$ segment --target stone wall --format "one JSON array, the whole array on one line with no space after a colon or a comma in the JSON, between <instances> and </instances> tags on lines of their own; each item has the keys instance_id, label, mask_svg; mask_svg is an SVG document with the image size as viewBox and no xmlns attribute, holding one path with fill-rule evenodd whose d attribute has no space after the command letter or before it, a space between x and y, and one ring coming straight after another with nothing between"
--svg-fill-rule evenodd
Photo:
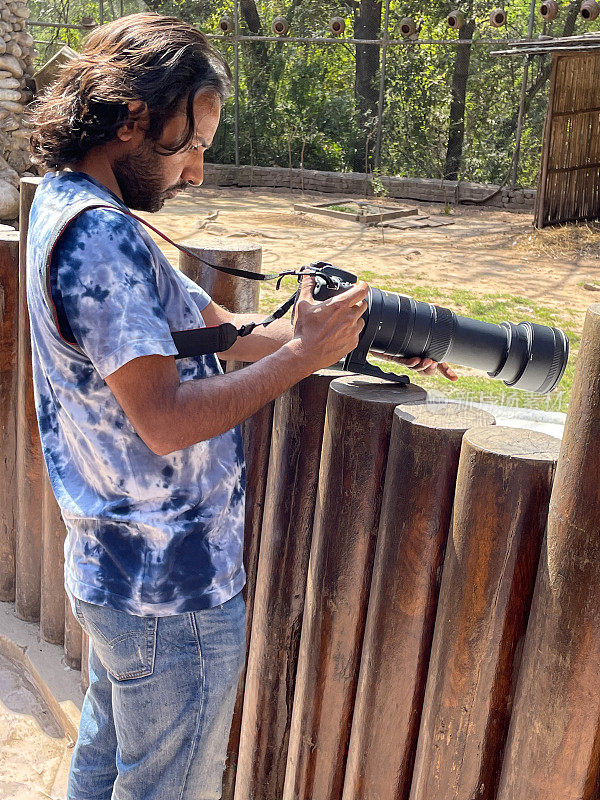
<instances>
[{"instance_id":1,"label":"stone wall","mask_svg":"<svg viewBox=\"0 0 600 800\"><path fill-rule=\"evenodd\" d=\"M0 207L0 220L14 220L18 217L19 197L19 175L28 170L30 165L29 148L29 133L23 125L24 106L32 99L32 79L36 52L32 35L26 29L26 21L30 15L26 0L0 0Z\"/></svg>"},{"instance_id":2,"label":"stone wall","mask_svg":"<svg viewBox=\"0 0 600 800\"><path fill-rule=\"evenodd\" d=\"M211 164L206 163L204 185L225 186L289 188L342 195L374 195L372 181L362 173L343 173L269 167L258 167ZM524 190L462 181L444 181L432 179L391 177L381 176L380 180L387 196L424 202L434 202L455 204L465 202L512 210L532 210L535 202L535 190L528 189Z\"/></svg>"}]
</instances>

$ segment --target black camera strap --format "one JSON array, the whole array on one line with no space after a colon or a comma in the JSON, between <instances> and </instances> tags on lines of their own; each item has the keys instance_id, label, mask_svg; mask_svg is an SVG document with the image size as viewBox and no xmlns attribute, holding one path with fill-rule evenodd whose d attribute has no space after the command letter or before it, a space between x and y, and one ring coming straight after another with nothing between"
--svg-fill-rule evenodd
<instances>
[{"instance_id":1,"label":"black camera strap","mask_svg":"<svg viewBox=\"0 0 600 800\"><path fill-rule=\"evenodd\" d=\"M265 327L284 316L291 307L295 305L300 291L297 290L273 312L260 322L247 323L238 328L230 323L207 327L170 332L177 350L176 359L191 357L223 352L230 348L238 338L247 336L258 327ZM271 274L257 273L247 270L214 264L199 256L189 248L175 241L150 223L130 211L111 204L99 204L84 207L79 213L92 208L107 209L118 212L130 217L151 230L157 235L180 251L209 267L223 273L250 280L261 281L277 280L276 289L280 289L282 278L296 276L299 281L306 274L321 274L322 267L326 266L326 262L317 262L297 270L290 270ZM65 325L58 312L52 293L50 277L48 272L48 292L53 309L56 326L62 339L83 354L78 345L68 324Z\"/></svg>"}]
</instances>

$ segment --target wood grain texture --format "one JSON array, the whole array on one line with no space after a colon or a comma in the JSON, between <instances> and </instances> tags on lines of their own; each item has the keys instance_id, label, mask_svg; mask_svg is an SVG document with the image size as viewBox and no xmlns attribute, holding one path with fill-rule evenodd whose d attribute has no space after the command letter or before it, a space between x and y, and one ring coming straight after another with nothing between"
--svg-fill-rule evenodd
<instances>
[{"instance_id":1,"label":"wood grain texture","mask_svg":"<svg viewBox=\"0 0 600 800\"><path fill-rule=\"evenodd\" d=\"M34 178L22 178L20 186L19 300L18 373L17 430L17 481L19 502L17 518L15 611L18 617L27 621L38 621L40 612L41 584L42 501L44 467L34 400L31 355L31 343L26 294L26 244L31 204L40 179Z\"/></svg>"},{"instance_id":2,"label":"wood grain texture","mask_svg":"<svg viewBox=\"0 0 600 800\"><path fill-rule=\"evenodd\" d=\"M208 263L203 263L185 253L180 253L179 264L181 271L201 286L216 303L235 313L255 313L258 309L260 282L248 279L244 279L219 272L207 265L211 264L231 268L242 269L257 273L261 272L262 246L243 243L221 242L212 239L206 242L194 241L184 243L187 248Z\"/></svg>"},{"instance_id":3,"label":"wood grain texture","mask_svg":"<svg viewBox=\"0 0 600 800\"><path fill-rule=\"evenodd\" d=\"M600 213L600 52L589 52L552 53L553 60L548 107L543 137L542 162L534 215L536 227L574 220L597 219Z\"/></svg>"},{"instance_id":4,"label":"wood grain texture","mask_svg":"<svg viewBox=\"0 0 600 800\"><path fill-rule=\"evenodd\" d=\"M254 601L267 477L269 460L274 403L270 402L242 424L242 429L246 467L246 504L244 538L244 563L247 577L247 581L243 591L246 604L246 658L245 665L240 676L228 746L225 772L223 777L222 800L233 800L235 789L242 720L246 674L254 610Z\"/></svg>"},{"instance_id":5,"label":"wood grain texture","mask_svg":"<svg viewBox=\"0 0 600 800\"><path fill-rule=\"evenodd\" d=\"M434 625L442 566L452 511L460 449L464 432L471 427L494 424L493 416L482 411L448 403L416 406L406 411L399 407L394 415L361 663L344 786L343 800L407 800L410 788Z\"/></svg>"},{"instance_id":6,"label":"wood grain texture","mask_svg":"<svg viewBox=\"0 0 600 800\"><path fill-rule=\"evenodd\" d=\"M66 531L59 507L53 493L47 473L44 470L43 483L42 514L42 545L41 578L40 632L43 639L54 644L62 645L64 641L64 628L65 624L64 609L64 546Z\"/></svg>"},{"instance_id":7,"label":"wood grain texture","mask_svg":"<svg viewBox=\"0 0 600 800\"><path fill-rule=\"evenodd\" d=\"M83 632L80 624L74 615L69 601L65 593L64 595L64 641L65 663L72 669L80 670L82 663L82 636Z\"/></svg>"},{"instance_id":8,"label":"wood grain texture","mask_svg":"<svg viewBox=\"0 0 600 800\"><path fill-rule=\"evenodd\" d=\"M328 389L332 380L341 375L340 370L331 369L320 371L300 382L275 401L270 460L264 510L245 691L243 716L235 792L235 800L280 800L283 790L305 591Z\"/></svg>"},{"instance_id":9,"label":"wood grain texture","mask_svg":"<svg viewBox=\"0 0 600 800\"><path fill-rule=\"evenodd\" d=\"M18 501L16 474L17 401L18 387L17 362L18 340L18 322L19 246L18 233L0 233L0 602L15 601L15 550Z\"/></svg>"},{"instance_id":10,"label":"wood grain texture","mask_svg":"<svg viewBox=\"0 0 600 800\"><path fill-rule=\"evenodd\" d=\"M542 552L498 796L498 800L526 797L530 800L596 800L600 795L600 540L599 532L600 515L600 304L588 308L575 374L571 399L550 505L547 535Z\"/></svg>"},{"instance_id":11,"label":"wood grain texture","mask_svg":"<svg viewBox=\"0 0 600 800\"><path fill-rule=\"evenodd\" d=\"M205 243L198 241L186 243L186 247L201 260L185 253L180 253L179 264L181 271L203 288L215 303L235 313L257 313L259 300L259 282L240 278L217 271L210 264L257 272L261 272L262 250L261 246L239 243L234 247L231 242L220 242L212 240ZM247 632L246 657L249 647L253 608L253 601L268 463L273 407L272 402L261 409L242 425L246 463L246 510L244 540L244 561L248 580L245 589ZM229 740L222 789L222 800L233 800L234 796L246 674L245 667L240 677ZM227 362L227 371L244 367L243 362Z\"/></svg>"},{"instance_id":12,"label":"wood grain texture","mask_svg":"<svg viewBox=\"0 0 600 800\"><path fill-rule=\"evenodd\" d=\"M341 797L374 554L393 414L397 405L424 402L425 392L412 384L405 387L362 376L337 379L331 383L328 399L311 551L310 557L283 798L287 800L337 800Z\"/></svg>"},{"instance_id":13,"label":"wood grain texture","mask_svg":"<svg viewBox=\"0 0 600 800\"><path fill-rule=\"evenodd\" d=\"M559 444L555 438L529 430L495 427L471 429L463 438L457 478L453 525L446 550L410 799L415 800L493 800L497 789L518 671L548 507L552 477Z\"/></svg>"}]
</instances>

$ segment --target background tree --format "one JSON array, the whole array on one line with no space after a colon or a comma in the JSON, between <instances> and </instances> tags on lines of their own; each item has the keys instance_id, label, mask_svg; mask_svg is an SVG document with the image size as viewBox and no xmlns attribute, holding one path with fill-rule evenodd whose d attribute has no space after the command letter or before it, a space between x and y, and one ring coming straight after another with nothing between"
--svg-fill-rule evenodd
<instances>
[{"instance_id":1,"label":"background tree","mask_svg":"<svg viewBox=\"0 0 600 800\"><path fill-rule=\"evenodd\" d=\"M468 79L472 45L472 39L476 23L473 17L473 2L469 0L466 9L466 20L464 25L459 31L459 41L465 41L465 45L457 46L455 52L451 92L451 102L449 116L449 131L444 173L444 177L449 180L457 180L461 168L465 129L465 111Z\"/></svg>"},{"instance_id":2,"label":"background tree","mask_svg":"<svg viewBox=\"0 0 600 800\"><path fill-rule=\"evenodd\" d=\"M380 168L383 173L419 177L446 177L499 183L506 177L511 163L523 71L523 56L497 57L490 54L501 47L483 41L525 37L531 0L506 0L508 27L494 30L487 21L493 0L390 0L389 37L400 39L400 20L411 15L419 26L419 41L388 48ZM381 48L371 45L324 45L259 41L240 43L240 156L242 163L288 166L337 170L368 170L376 139ZM383 0L239 0L241 33L270 35L273 16L287 16L292 37L330 37L329 20L336 15L346 20L346 36L361 39L380 38ZM522 141L519 180L523 185L536 185L551 63L550 58L533 58L527 94L527 113ZM125 14L148 8L187 19L207 33L217 33L220 16L234 14L232 0L122 0ZM99 19L98 0L30 0L33 20L78 23L87 15ZM563 36L600 29L600 18L590 25L579 18L579 0L561 0L559 18L547 25L536 12L535 37L540 33ZM234 161L233 104L230 100L223 110L222 123L208 158L225 163ZM81 31L30 27L36 39L48 42L39 46L41 64L64 42L78 49L83 35ZM448 29L445 18L455 7L476 23L459 34ZM230 37L214 41L232 64L234 48ZM104 19L120 14L121 0L105 0ZM461 35L464 45L424 44L425 40L457 40Z\"/></svg>"},{"instance_id":3,"label":"background tree","mask_svg":"<svg viewBox=\"0 0 600 800\"><path fill-rule=\"evenodd\" d=\"M372 45L356 45L356 61L354 90L356 104L358 129L353 164L354 170L361 173L371 161L371 154L369 148L373 138L373 121L378 115L379 88L377 79L380 65L380 47ZM382 5L381 0L362 0L354 5L354 35L356 39L378 39L381 33Z\"/></svg>"}]
</instances>

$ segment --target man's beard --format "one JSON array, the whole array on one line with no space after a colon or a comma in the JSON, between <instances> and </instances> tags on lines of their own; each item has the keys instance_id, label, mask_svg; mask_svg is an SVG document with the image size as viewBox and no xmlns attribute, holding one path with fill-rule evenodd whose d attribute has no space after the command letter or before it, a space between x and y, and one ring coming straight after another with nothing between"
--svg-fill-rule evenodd
<instances>
[{"instance_id":1,"label":"man's beard","mask_svg":"<svg viewBox=\"0 0 600 800\"><path fill-rule=\"evenodd\" d=\"M164 180L160 166L160 159L151 143L146 141L136 151L115 162L113 166L113 171L121 192L125 204L131 209L150 212L160 211L171 191L186 188L187 183L179 183L173 187L164 188Z\"/></svg>"}]
</instances>

